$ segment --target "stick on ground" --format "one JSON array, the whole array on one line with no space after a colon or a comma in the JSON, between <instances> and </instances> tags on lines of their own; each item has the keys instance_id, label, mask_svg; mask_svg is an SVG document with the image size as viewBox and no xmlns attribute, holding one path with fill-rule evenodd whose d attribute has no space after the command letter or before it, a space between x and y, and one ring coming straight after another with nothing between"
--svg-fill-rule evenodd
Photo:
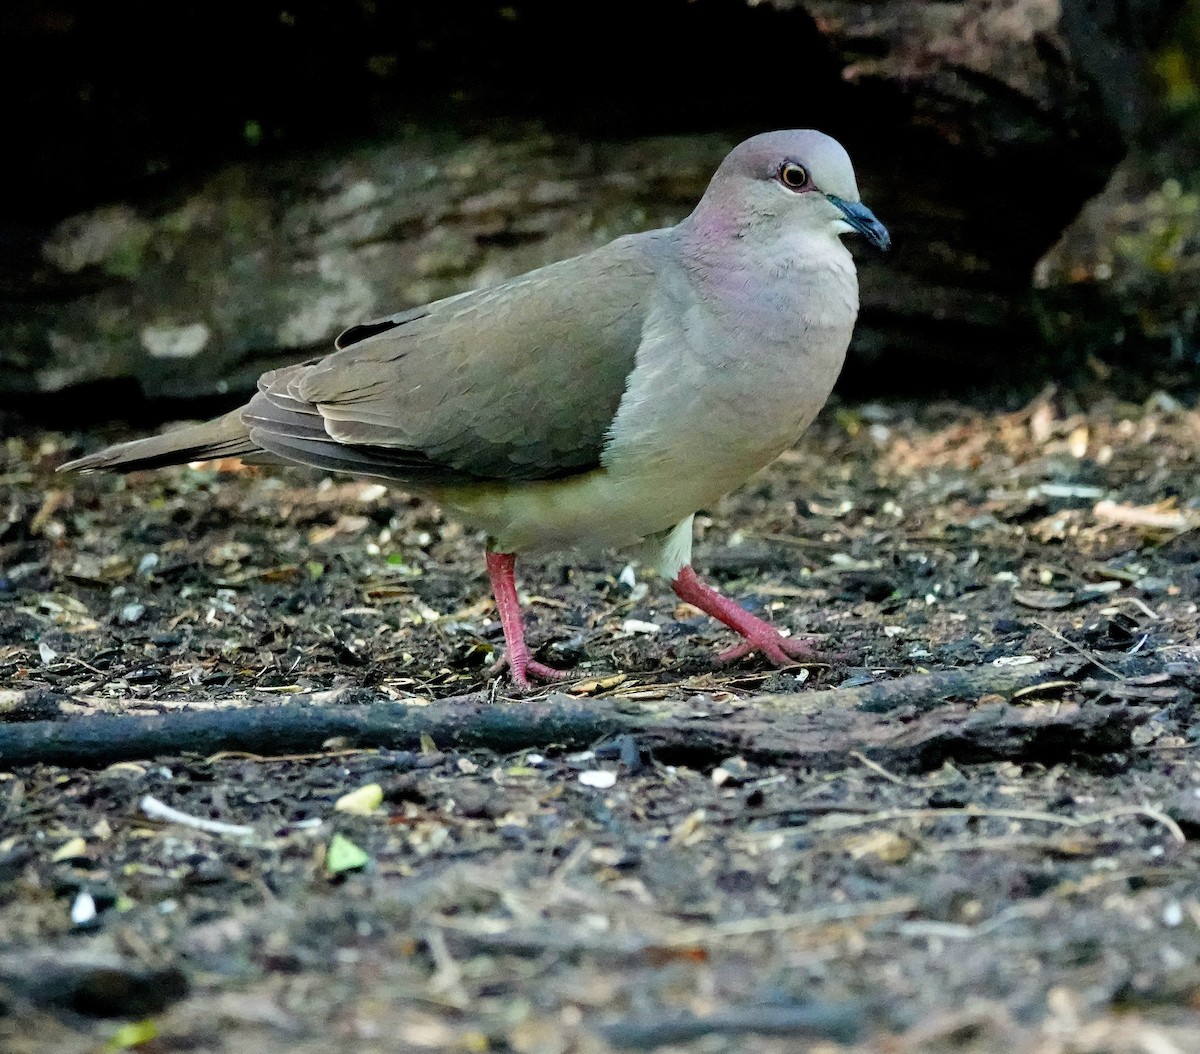
<instances>
[{"instance_id":1,"label":"stick on ground","mask_svg":"<svg viewBox=\"0 0 1200 1054\"><path fill-rule=\"evenodd\" d=\"M41 763L101 767L117 761L240 750L268 756L316 751L333 738L353 747L417 750L426 735L442 750L486 749L502 754L530 748L582 749L616 735L630 735L661 759L701 765L738 754L757 762L780 762L827 770L851 764L855 750L894 771L922 771L950 759L977 761L1004 758L1056 759L1115 751L1129 745L1132 728L1151 711L1130 703L1104 705L1066 703L1056 708L972 703L986 694L1009 694L1050 678L1061 679L1066 660L1015 667L981 667L910 676L866 686L784 696L765 696L735 710L700 697L689 701L684 714L664 713L662 706L602 698L582 699L556 694L544 699L493 703L482 692L418 706L383 700L343 705L299 700L145 716L90 716L0 725L0 768ZM870 712L873 688L881 691L888 711L906 703L906 720ZM949 695L972 702L943 702Z\"/></svg>"}]
</instances>

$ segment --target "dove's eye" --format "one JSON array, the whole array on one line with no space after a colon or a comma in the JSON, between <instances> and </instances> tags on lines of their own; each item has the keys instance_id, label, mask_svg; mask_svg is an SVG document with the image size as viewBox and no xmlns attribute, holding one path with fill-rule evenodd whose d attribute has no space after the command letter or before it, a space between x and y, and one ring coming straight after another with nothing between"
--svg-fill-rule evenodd
<instances>
[{"instance_id":1,"label":"dove's eye","mask_svg":"<svg viewBox=\"0 0 1200 1054\"><path fill-rule=\"evenodd\" d=\"M808 170L795 162L786 162L780 166L778 178L785 187L797 191L802 190L810 186L811 180Z\"/></svg>"}]
</instances>

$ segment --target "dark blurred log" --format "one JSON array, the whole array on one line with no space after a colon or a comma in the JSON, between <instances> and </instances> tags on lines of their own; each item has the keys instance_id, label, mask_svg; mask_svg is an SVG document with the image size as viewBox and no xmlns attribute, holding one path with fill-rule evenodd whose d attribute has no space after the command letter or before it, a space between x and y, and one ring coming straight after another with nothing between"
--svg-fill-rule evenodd
<instances>
[{"instance_id":1,"label":"dark blurred log","mask_svg":"<svg viewBox=\"0 0 1200 1054\"><path fill-rule=\"evenodd\" d=\"M1154 710L1130 705L1064 704L1060 709L1019 707L1004 703L974 704L984 696L1009 695L1058 675L1072 660L1054 660L1015 667L988 666L908 676L867 686L759 698L735 709L699 696L688 702L686 716L664 715L657 703L652 708L610 698L582 699L561 695L515 702L496 702L485 692L414 706L384 700L346 704L294 699L283 705L256 705L145 716L88 716L0 725L0 766L11 767L41 763L99 767L123 760L245 749L266 756L308 752L335 738L357 748L419 749L426 736L444 750L484 749L506 754L529 748L585 749L605 739L629 734L664 761L701 765L739 754L754 762L786 763L822 771L843 768L858 751L891 769L913 771L939 767L947 759L968 762L1106 754L1127 747L1132 729ZM893 714L903 704L904 720Z\"/></svg>"},{"instance_id":2,"label":"dark blurred log","mask_svg":"<svg viewBox=\"0 0 1200 1054\"><path fill-rule=\"evenodd\" d=\"M729 144L764 127L817 125L843 138L856 158L866 199L892 229L896 248L886 259L863 261L863 316L849 379L923 386L1013 367L1013 348L1033 347L1027 307L1031 268L1080 208L1105 182L1140 114L1145 59L1179 4L1143 2L1119 17L1083 1L986 0L930 4L909 0L748 3L621 0L591 8L548 1L512 4L291 5L285 15L218 5L57 5L52 13L31 0L3 12L4 75L32 105L16 109L20 220L0 224L6 262L0 278L0 396L86 392L74 409L104 413L96 381L128 381L107 411L119 416L130 395L187 398L249 388L261 369L326 349L342 326L492 280L589 248L622 232L674 222L687 212ZM160 45L146 52L147 27Z\"/></svg>"}]
</instances>

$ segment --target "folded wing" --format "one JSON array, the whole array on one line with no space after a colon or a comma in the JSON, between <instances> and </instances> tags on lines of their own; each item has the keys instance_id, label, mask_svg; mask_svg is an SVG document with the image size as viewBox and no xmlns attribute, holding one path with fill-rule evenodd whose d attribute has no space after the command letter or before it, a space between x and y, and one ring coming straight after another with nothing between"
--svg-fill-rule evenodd
<instances>
[{"instance_id":1,"label":"folded wing","mask_svg":"<svg viewBox=\"0 0 1200 1054\"><path fill-rule=\"evenodd\" d=\"M242 416L253 444L278 456L327 469L420 482L548 479L596 468L635 359L654 283L652 235L620 240L590 254L558 263L489 289L478 290L348 330L338 342L340 350L318 362L268 373Z\"/></svg>"}]
</instances>

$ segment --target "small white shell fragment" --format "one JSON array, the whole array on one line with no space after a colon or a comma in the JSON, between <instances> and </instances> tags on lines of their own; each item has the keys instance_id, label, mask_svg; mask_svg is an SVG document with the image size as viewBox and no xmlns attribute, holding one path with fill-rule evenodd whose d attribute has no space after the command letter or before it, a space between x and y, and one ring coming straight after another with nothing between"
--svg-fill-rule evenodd
<instances>
[{"instance_id":1,"label":"small white shell fragment","mask_svg":"<svg viewBox=\"0 0 1200 1054\"><path fill-rule=\"evenodd\" d=\"M91 894L86 891L80 891L77 895L70 910L70 917L73 924L77 926L87 925L97 917L97 911L95 901Z\"/></svg>"},{"instance_id":2,"label":"small white shell fragment","mask_svg":"<svg viewBox=\"0 0 1200 1054\"><path fill-rule=\"evenodd\" d=\"M138 603L131 603L124 606L119 613L119 620L124 624L133 624L139 621L145 613L146 609L145 605Z\"/></svg>"},{"instance_id":3,"label":"small white shell fragment","mask_svg":"<svg viewBox=\"0 0 1200 1054\"><path fill-rule=\"evenodd\" d=\"M581 784L598 789L608 789L614 786L617 781L617 775L614 771L602 770L590 770L579 773L578 779Z\"/></svg>"}]
</instances>

